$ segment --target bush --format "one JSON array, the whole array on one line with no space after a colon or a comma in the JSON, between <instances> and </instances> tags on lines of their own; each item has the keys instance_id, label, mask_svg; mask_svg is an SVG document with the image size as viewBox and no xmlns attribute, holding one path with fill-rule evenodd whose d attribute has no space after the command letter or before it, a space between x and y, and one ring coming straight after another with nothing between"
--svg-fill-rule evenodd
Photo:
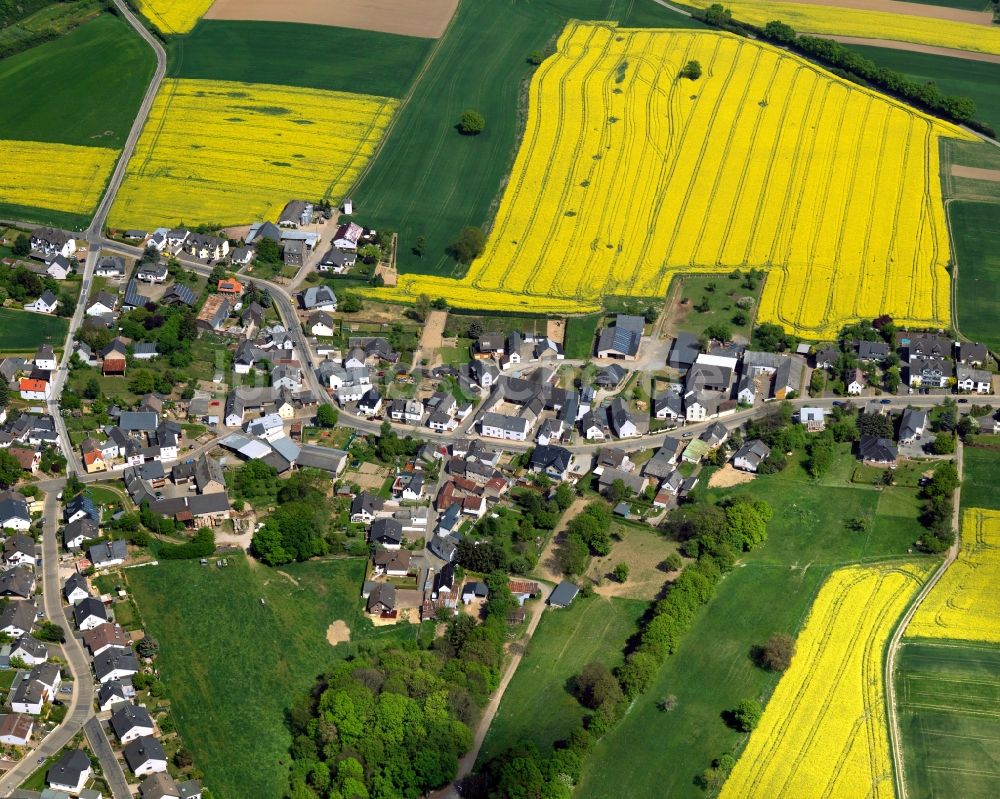
<instances>
[{"instance_id":1,"label":"bush","mask_svg":"<svg viewBox=\"0 0 1000 799\"><path fill-rule=\"evenodd\" d=\"M201 528L191 540L182 544L171 544L161 543L157 555L159 559L169 560L192 559L206 557L214 553L215 549L215 541L214 532L209 528Z\"/></svg>"},{"instance_id":2,"label":"bush","mask_svg":"<svg viewBox=\"0 0 1000 799\"><path fill-rule=\"evenodd\" d=\"M783 634L773 634L759 650L757 661L761 667L772 671L783 671L788 668L795 653L795 642L790 636Z\"/></svg>"},{"instance_id":3,"label":"bush","mask_svg":"<svg viewBox=\"0 0 1000 799\"><path fill-rule=\"evenodd\" d=\"M485 129L485 119L482 114L477 111L471 109L465 111L462 115L458 127L459 131L464 135L469 136L474 136L479 134Z\"/></svg>"},{"instance_id":4,"label":"bush","mask_svg":"<svg viewBox=\"0 0 1000 799\"><path fill-rule=\"evenodd\" d=\"M732 717L733 725L739 730L743 732L750 732L754 730L759 723L762 716L763 710L761 704L756 700L748 699L740 702L732 712Z\"/></svg>"}]
</instances>

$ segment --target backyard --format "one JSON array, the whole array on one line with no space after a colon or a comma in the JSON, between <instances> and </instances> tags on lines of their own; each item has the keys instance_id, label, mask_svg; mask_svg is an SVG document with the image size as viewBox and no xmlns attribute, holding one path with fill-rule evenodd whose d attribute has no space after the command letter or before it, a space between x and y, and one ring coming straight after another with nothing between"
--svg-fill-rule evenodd
<instances>
[{"instance_id":1,"label":"backyard","mask_svg":"<svg viewBox=\"0 0 1000 799\"><path fill-rule=\"evenodd\" d=\"M64 344L69 322L61 317L32 313L9 308L0 308L0 353L34 353L38 346L44 343L59 347Z\"/></svg>"}]
</instances>

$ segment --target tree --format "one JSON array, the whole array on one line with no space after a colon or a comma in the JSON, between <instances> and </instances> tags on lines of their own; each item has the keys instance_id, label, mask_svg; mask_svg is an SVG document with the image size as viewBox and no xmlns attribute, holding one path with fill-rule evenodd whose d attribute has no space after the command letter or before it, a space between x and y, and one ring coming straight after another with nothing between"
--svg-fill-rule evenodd
<instances>
[{"instance_id":1,"label":"tree","mask_svg":"<svg viewBox=\"0 0 1000 799\"><path fill-rule=\"evenodd\" d=\"M94 400L101 396L101 388L96 376L91 376L88 380L83 390L83 396L88 399Z\"/></svg>"},{"instance_id":2,"label":"tree","mask_svg":"<svg viewBox=\"0 0 1000 799\"><path fill-rule=\"evenodd\" d=\"M414 310L419 317L419 321L424 322L429 314L431 306L430 296L425 293L421 293L416 299L414 303Z\"/></svg>"},{"instance_id":3,"label":"tree","mask_svg":"<svg viewBox=\"0 0 1000 799\"><path fill-rule=\"evenodd\" d=\"M453 257L461 263L468 264L481 254L484 248L486 237L482 229L474 226L466 226L460 230L456 238L452 243L449 250Z\"/></svg>"},{"instance_id":4,"label":"tree","mask_svg":"<svg viewBox=\"0 0 1000 799\"><path fill-rule=\"evenodd\" d=\"M720 27L724 27L732 23L732 15L731 11L720 4L716 3L705 10L704 15L705 21L712 25Z\"/></svg>"},{"instance_id":5,"label":"tree","mask_svg":"<svg viewBox=\"0 0 1000 799\"><path fill-rule=\"evenodd\" d=\"M463 112L458 127L461 134L468 136L474 136L480 134L485 128L486 121L482 114L474 110L470 109Z\"/></svg>"},{"instance_id":6,"label":"tree","mask_svg":"<svg viewBox=\"0 0 1000 799\"><path fill-rule=\"evenodd\" d=\"M318 426L322 428L332 428L337 425L339 417L339 411L331 405L327 403L322 403L317 410L316 421Z\"/></svg>"},{"instance_id":7,"label":"tree","mask_svg":"<svg viewBox=\"0 0 1000 799\"><path fill-rule=\"evenodd\" d=\"M763 710L760 704L757 700L747 699L740 702L732 712L732 718L734 726L739 730L743 732L750 732L754 730L758 724L762 716Z\"/></svg>"},{"instance_id":8,"label":"tree","mask_svg":"<svg viewBox=\"0 0 1000 799\"><path fill-rule=\"evenodd\" d=\"M157 640L148 635L146 635L136 643L136 650L139 655L145 658L153 658L158 654L159 648L159 644Z\"/></svg>"},{"instance_id":9,"label":"tree","mask_svg":"<svg viewBox=\"0 0 1000 799\"><path fill-rule=\"evenodd\" d=\"M559 483L555 491L555 501L560 511L565 511L572 504L574 497L573 491L567 483Z\"/></svg>"},{"instance_id":10,"label":"tree","mask_svg":"<svg viewBox=\"0 0 1000 799\"><path fill-rule=\"evenodd\" d=\"M669 555L661 564L663 569L669 572L679 571L683 565L683 561L678 553L674 552Z\"/></svg>"},{"instance_id":11,"label":"tree","mask_svg":"<svg viewBox=\"0 0 1000 799\"><path fill-rule=\"evenodd\" d=\"M704 331L704 336L709 339L713 339L725 343L731 340L731 328L727 325L722 323L718 323L706 327Z\"/></svg>"},{"instance_id":12,"label":"tree","mask_svg":"<svg viewBox=\"0 0 1000 799\"><path fill-rule=\"evenodd\" d=\"M65 641L65 633L63 627L51 621L45 620L39 624L37 629L33 634L38 640L61 643Z\"/></svg>"},{"instance_id":13,"label":"tree","mask_svg":"<svg viewBox=\"0 0 1000 799\"><path fill-rule=\"evenodd\" d=\"M698 80L702 74L702 68L700 62L696 60L689 60L684 67L680 70L679 77L688 79L692 81Z\"/></svg>"},{"instance_id":14,"label":"tree","mask_svg":"<svg viewBox=\"0 0 1000 799\"><path fill-rule=\"evenodd\" d=\"M357 249L357 256L364 264L371 265L377 263L381 256L381 249L377 246L373 244L366 244Z\"/></svg>"},{"instance_id":15,"label":"tree","mask_svg":"<svg viewBox=\"0 0 1000 799\"><path fill-rule=\"evenodd\" d=\"M612 571L613 578L620 583L625 583L627 580L630 572L630 568L628 564L624 562L621 562L616 565Z\"/></svg>"},{"instance_id":16,"label":"tree","mask_svg":"<svg viewBox=\"0 0 1000 799\"><path fill-rule=\"evenodd\" d=\"M187 748L181 747L175 754L173 759L176 766L182 769L191 767L194 763L193 757Z\"/></svg>"},{"instance_id":17,"label":"tree","mask_svg":"<svg viewBox=\"0 0 1000 799\"><path fill-rule=\"evenodd\" d=\"M345 313L356 313L362 310L363 306L360 298L352 292L345 292L339 297L340 301L338 306L341 311Z\"/></svg>"},{"instance_id":18,"label":"tree","mask_svg":"<svg viewBox=\"0 0 1000 799\"><path fill-rule=\"evenodd\" d=\"M763 32L765 37L771 41L786 45L796 42L796 32L792 27L781 21L771 21L764 26Z\"/></svg>"},{"instance_id":19,"label":"tree","mask_svg":"<svg viewBox=\"0 0 1000 799\"><path fill-rule=\"evenodd\" d=\"M6 382L7 381L0 380L0 409L5 408L9 405L10 399L10 389Z\"/></svg>"},{"instance_id":20,"label":"tree","mask_svg":"<svg viewBox=\"0 0 1000 799\"><path fill-rule=\"evenodd\" d=\"M622 479L615 479L607 490L607 496L609 501L613 504L617 504L627 498L629 494L629 490Z\"/></svg>"},{"instance_id":21,"label":"tree","mask_svg":"<svg viewBox=\"0 0 1000 799\"><path fill-rule=\"evenodd\" d=\"M279 243L267 237L262 237L256 242L255 253L256 261L261 264L272 265L281 264L283 259Z\"/></svg>"},{"instance_id":22,"label":"tree","mask_svg":"<svg viewBox=\"0 0 1000 799\"><path fill-rule=\"evenodd\" d=\"M5 449L0 449L0 485L5 489L9 488L14 485L21 479L22 471L20 464L16 458Z\"/></svg>"},{"instance_id":23,"label":"tree","mask_svg":"<svg viewBox=\"0 0 1000 799\"><path fill-rule=\"evenodd\" d=\"M761 667L773 671L784 671L789 667L791 660L795 653L795 644L793 639L785 634L776 633L772 635L759 651L758 662Z\"/></svg>"},{"instance_id":24,"label":"tree","mask_svg":"<svg viewBox=\"0 0 1000 799\"><path fill-rule=\"evenodd\" d=\"M622 700L622 692L618 681L605 664L593 662L585 665L580 675L575 678L574 688L577 697L586 707L596 710L609 703L616 704Z\"/></svg>"},{"instance_id":25,"label":"tree","mask_svg":"<svg viewBox=\"0 0 1000 799\"><path fill-rule=\"evenodd\" d=\"M955 434L948 432L942 432L936 436L930 448L932 453L936 455L943 455L955 453L956 443Z\"/></svg>"},{"instance_id":26,"label":"tree","mask_svg":"<svg viewBox=\"0 0 1000 799\"><path fill-rule=\"evenodd\" d=\"M425 236L421 235L416 237L415 243L411 250L416 257L422 257L426 251L427 241Z\"/></svg>"},{"instance_id":27,"label":"tree","mask_svg":"<svg viewBox=\"0 0 1000 799\"><path fill-rule=\"evenodd\" d=\"M782 327L773 323L764 323L756 327L753 333L753 341L755 346L761 350L771 352L781 352L793 348L796 342L796 338L786 333Z\"/></svg>"},{"instance_id":28,"label":"tree","mask_svg":"<svg viewBox=\"0 0 1000 799\"><path fill-rule=\"evenodd\" d=\"M540 65L544 59L544 53L540 50L534 50L528 55L527 60L528 63L534 66Z\"/></svg>"},{"instance_id":29,"label":"tree","mask_svg":"<svg viewBox=\"0 0 1000 799\"><path fill-rule=\"evenodd\" d=\"M14 255L19 256L26 256L30 254L31 249L29 236L24 233L20 233L15 240L12 249Z\"/></svg>"}]
</instances>

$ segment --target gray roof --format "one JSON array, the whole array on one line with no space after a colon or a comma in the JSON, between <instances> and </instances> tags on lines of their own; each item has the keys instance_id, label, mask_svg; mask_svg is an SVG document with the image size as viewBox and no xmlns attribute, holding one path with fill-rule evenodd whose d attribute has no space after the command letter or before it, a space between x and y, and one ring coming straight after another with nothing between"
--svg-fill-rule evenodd
<instances>
[{"instance_id":1,"label":"gray roof","mask_svg":"<svg viewBox=\"0 0 1000 799\"><path fill-rule=\"evenodd\" d=\"M108 622L108 616L103 604L101 601L93 597L87 597L75 605L73 609L74 619L78 627L86 620L91 617L96 617Z\"/></svg>"},{"instance_id":2,"label":"gray roof","mask_svg":"<svg viewBox=\"0 0 1000 799\"><path fill-rule=\"evenodd\" d=\"M0 629L10 626L25 631L30 631L36 619L36 607L31 601L11 601L0 614Z\"/></svg>"},{"instance_id":3,"label":"gray roof","mask_svg":"<svg viewBox=\"0 0 1000 799\"><path fill-rule=\"evenodd\" d=\"M922 430L927 427L928 419L927 411L921 409L911 408L905 408L902 414L899 436L900 440L913 439L918 433L918 429Z\"/></svg>"},{"instance_id":4,"label":"gray roof","mask_svg":"<svg viewBox=\"0 0 1000 799\"><path fill-rule=\"evenodd\" d=\"M735 454L734 459L743 459L752 463L755 467L758 465L770 455L771 450L764 442L758 439L746 441Z\"/></svg>"},{"instance_id":5,"label":"gray roof","mask_svg":"<svg viewBox=\"0 0 1000 799\"><path fill-rule=\"evenodd\" d=\"M7 596L13 596L28 599L33 595L35 580L33 572L22 564L0 574L0 595Z\"/></svg>"},{"instance_id":6,"label":"gray roof","mask_svg":"<svg viewBox=\"0 0 1000 799\"><path fill-rule=\"evenodd\" d=\"M150 736L142 736L132 741L123 748L122 753L130 769L134 772L150 760L167 760L166 755L162 746L157 738Z\"/></svg>"},{"instance_id":7,"label":"gray roof","mask_svg":"<svg viewBox=\"0 0 1000 799\"><path fill-rule=\"evenodd\" d=\"M127 432L150 432L155 430L157 426L157 414L153 412L139 411L126 411L121 414L118 421L118 426L123 430Z\"/></svg>"},{"instance_id":8,"label":"gray roof","mask_svg":"<svg viewBox=\"0 0 1000 799\"><path fill-rule=\"evenodd\" d=\"M100 544L91 547L88 553L88 559L96 566L115 560L124 560L128 558L127 542L121 539L117 539Z\"/></svg>"},{"instance_id":9,"label":"gray roof","mask_svg":"<svg viewBox=\"0 0 1000 799\"><path fill-rule=\"evenodd\" d=\"M677 368L685 368L694 363L701 350L698 338L692 334L685 332L680 332L673 343L668 358L668 365Z\"/></svg>"},{"instance_id":10,"label":"gray roof","mask_svg":"<svg viewBox=\"0 0 1000 799\"><path fill-rule=\"evenodd\" d=\"M579 592L579 588L575 585L567 581L563 581L556 586L551 593L548 600L550 605L561 606L568 606L575 598Z\"/></svg>"},{"instance_id":11,"label":"gray roof","mask_svg":"<svg viewBox=\"0 0 1000 799\"><path fill-rule=\"evenodd\" d=\"M597 347L597 352L613 351L629 356L633 356L637 354L641 340L641 329L637 331L626 327L622 327L616 324L614 327L604 328L600 334Z\"/></svg>"},{"instance_id":12,"label":"gray roof","mask_svg":"<svg viewBox=\"0 0 1000 799\"><path fill-rule=\"evenodd\" d=\"M333 289L325 285L313 286L308 288L300 294L300 300L304 308L308 310L312 308L330 303L336 304L337 299Z\"/></svg>"},{"instance_id":13,"label":"gray roof","mask_svg":"<svg viewBox=\"0 0 1000 799\"><path fill-rule=\"evenodd\" d=\"M403 539L402 526L399 522L392 518L383 517L376 519L372 522L370 536L371 540L377 540L381 543L388 541L401 543Z\"/></svg>"},{"instance_id":14,"label":"gray roof","mask_svg":"<svg viewBox=\"0 0 1000 799\"><path fill-rule=\"evenodd\" d=\"M49 768L46 778L47 782L68 785L76 785L84 773L91 768L90 758L80 749L73 749L66 752Z\"/></svg>"},{"instance_id":15,"label":"gray roof","mask_svg":"<svg viewBox=\"0 0 1000 799\"><path fill-rule=\"evenodd\" d=\"M111 715L110 722L112 728L119 739L136 727L153 729L154 725L151 716L144 706L132 704L126 704L117 708Z\"/></svg>"},{"instance_id":16,"label":"gray roof","mask_svg":"<svg viewBox=\"0 0 1000 799\"><path fill-rule=\"evenodd\" d=\"M129 651L123 651L116 648L112 648L95 657L93 661L95 672L99 680L117 669L138 673L139 669L139 660Z\"/></svg>"},{"instance_id":17,"label":"gray roof","mask_svg":"<svg viewBox=\"0 0 1000 799\"><path fill-rule=\"evenodd\" d=\"M890 440L886 438L871 436L863 436L859 443L859 455L864 460L870 460L880 462L894 461L898 456L898 451L894 443Z\"/></svg>"}]
</instances>

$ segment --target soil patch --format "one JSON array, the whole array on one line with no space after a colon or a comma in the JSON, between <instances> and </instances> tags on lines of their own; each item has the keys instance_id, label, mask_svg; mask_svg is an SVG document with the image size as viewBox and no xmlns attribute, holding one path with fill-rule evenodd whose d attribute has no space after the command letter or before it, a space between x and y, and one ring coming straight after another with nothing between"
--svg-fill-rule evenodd
<instances>
[{"instance_id":1,"label":"soil patch","mask_svg":"<svg viewBox=\"0 0 1000 799\"><path fill-rule=\"evenodd\" d=\"M987 11L972 11L941 6L907 2L896 0L794 0L792 2L889 13L911 16L926 17L978 25L992 25L992 13Z\"/></svg>"},{"instance_id":2,"label":"soil patch","mask_svg":"<svg viewBox=\"0 0 1000 799\"><path fill-rule=\"evenodd\" d=\"M442 35L457 7L459 0L355 0L349 3L326 0L299 0L293 3L274 0L217 0L203 17L209 19L271 21L316 24L375 31L426 38L437 38Z\"/></svg>"},{"instance_id":3,"label":"soil patch","mask_svg":"<svg viewBox=\"0 0 1000 799\"><path fill-rule=\"evenodd\" d=\"M823 37L845 44L877 47L923 53L991 63L1000 63L1000 55L991 54L894 40L838 35L824 35Z\"/></svg>"},{"instance_id":4,"label":"soil patch","mask_svg":"<svg viewBox=\"0 0 1000 799\"><path fill-rule=\"evenodd\" d=\"M326 639L331 645L335 646L340 643L345 643L350 641L350 630L346 622L342 620L335 620L328 628L326 634Z\"/></svg>"},{"instance_id":5,"label":"soil patch","mask_svg":"<svg viewBox=\"0 0 1000 799\"><path fill-rule=\"evenodd\" d=\"M724 488L749 483L754 479L756 475L752 473L735 469L731 464L727 464L712 474L708 484L708 488Z\"/></svg>"},{"instance_id":6,"label":"soil patch","mask_svg":"<svg viewBox=\"0 0 1000 799\"><path fill-rule=\"evenodd\" d=\"M420 349L426 353L437 349L443 346L443 333L445 329L448 314L447 311L435 310L428 313L425 322L420 341Z\"/></svg>"},{"instance_id":7,"label":"soil patch","mask_svg":"<svg viewBox=\"0 0 1000 799\"><path fill-rule=\"evenodd\" d=\"M564 343L565 330L566 326L564 319L549 319L547 322L547 337L560 345Z\"/></svg>"},{"instance_id":8,"label":"soil patch","mask_svg":"<svg viewBox=\"0 0 1000 799\"><path fill-rule=\"evenodd\" d=\"M956 177L965 178L995 182L1000 182L1000 170L981 168L952 164L950 171L952 175Z\"/></svg>"}]
</instances>

